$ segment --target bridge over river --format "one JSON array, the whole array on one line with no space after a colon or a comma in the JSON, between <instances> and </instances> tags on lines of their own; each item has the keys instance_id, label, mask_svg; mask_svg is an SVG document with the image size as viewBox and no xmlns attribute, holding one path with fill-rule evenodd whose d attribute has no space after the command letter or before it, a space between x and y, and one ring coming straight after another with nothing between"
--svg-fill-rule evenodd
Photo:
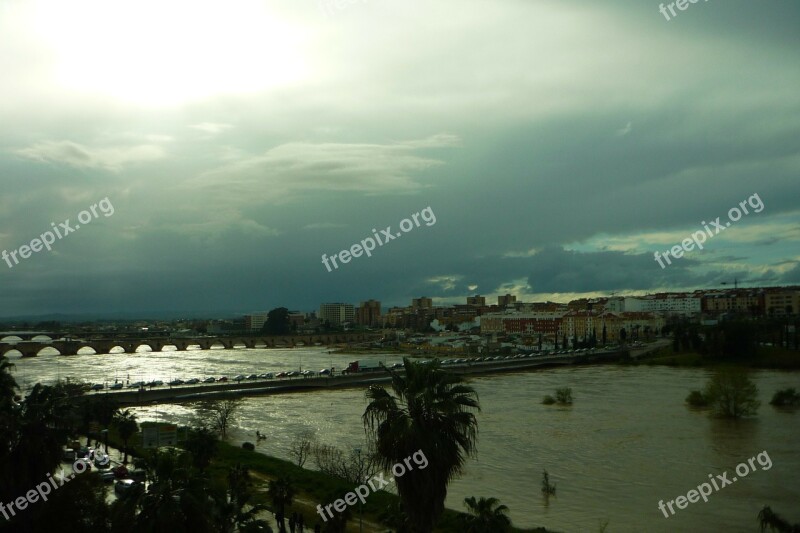
<instances>
[{"instance_id":1,"label":"bridge over river","mask_svg":"<svg viewBox=\"0 0 800 533\"><path fill-rule=\"evenodd\" d=\"M46 334L22 335L12 334L24 340L8 340L8 335L0 343L0 355L16 350L24 357L34 357L47 348L55 349L59 355L77 355L80 349L90 349L96 353L109 353L116 348L121 348L123 353L134 353L141 347L148 347L155 352L160 352L166 347L171 347L178 351L184 351L191 347L207 350L218 346L225 349L244 348L270 348L362 343L378 340L383 336L379 333L343 333L300 335L254 336L213 336L191 337L95 338L82 339L64 338L53 338Z\"/></svg>"}]
</instances>

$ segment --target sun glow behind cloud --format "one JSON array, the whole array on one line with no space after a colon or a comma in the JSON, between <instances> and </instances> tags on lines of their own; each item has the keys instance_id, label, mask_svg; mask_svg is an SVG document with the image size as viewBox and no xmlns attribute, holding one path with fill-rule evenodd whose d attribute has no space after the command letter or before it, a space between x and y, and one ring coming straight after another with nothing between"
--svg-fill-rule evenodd
<instances>
[{"instance_id":1,"label":"sun glow behind cloud","mask_svg":"<svg viewBox=\"0 0 800 533\"><path fill-rule=\"evenodd\" d=\"M224 4L178 0L163 2L144 0L134 3L110 2L106 0L79 0L75 2L40 0L32 14L38 33L54 54L56 82L67 89L103 95L145 106L171 106L204 99L216 95L254 92L294 84L307 79L310 69L303 49L308 35L302 28L281 19L252 0L237 0Z\"/></svg>"}]
</instances>

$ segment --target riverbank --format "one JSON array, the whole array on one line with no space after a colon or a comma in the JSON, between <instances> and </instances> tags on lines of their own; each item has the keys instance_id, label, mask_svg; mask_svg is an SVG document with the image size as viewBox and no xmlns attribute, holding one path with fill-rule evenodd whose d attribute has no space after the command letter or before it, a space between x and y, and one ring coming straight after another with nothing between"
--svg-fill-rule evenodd
<instances>
[{"instance_id":1,"label":"riverbank","mask_svg":"<svg viewBox=\"0 0 800 533\"><path fill-rule=\"evenodd\" d=\"M267 493L269 481L287 477L296 491L292 505L287 507L286 514L297 513L302 514L308 529L313 531L313 525L320 521L316 506L330 502L333 496L342 497L353 490L353 485L344 480L313 470L300 467L289 461L254 451L250 451L219 440L217 451L208 469L208 473L217 483L224 484L232 467L241 466L247 469L253 482L253 495L250 501L252 505L261 504L272 510L272 504ZM396 508L400 501L397 495L384 491L371 493L361 510L354 506L345 532L383 533L389 528L380 520L387 510ZM446 508L435 530L439 533L460 533L463 529L460 516L466 513ZM556 533L540 526L532 529L512 528L510 533ZM128 454L132 464L134 457L143 457L147 452L139 446L133 446ZM121 448L118 435L113 430L109 436L109 443ZM131 437L131 442L141 441L141 433ZM271 514L261 517L269 520L272 526L274 519ZM188 428L181 427L181 434Z\"/></svg>"},{"instance_id":2,"label":"riverbank","mask_svg":"<svg viewBox=\"0 0 800 533\"><path fill-rule=\"evenodd\" d=\"M723 359L707 356L695 351L674 352L671 346L664 346L625 364L635 364L658 365L677 367L705 367L732 366L755 369L786 370L800 370L800 352L774 347L760 347L758 353L752 357L731 359Z\"/></svg>"}]
</instances>

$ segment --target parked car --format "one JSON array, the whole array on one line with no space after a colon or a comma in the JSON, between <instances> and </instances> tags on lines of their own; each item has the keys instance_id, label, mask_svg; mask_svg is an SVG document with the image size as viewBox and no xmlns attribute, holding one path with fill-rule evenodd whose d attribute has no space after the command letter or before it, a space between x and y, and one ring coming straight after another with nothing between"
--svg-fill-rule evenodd
<instances>
[{"instance_id":1,"label":"parked car","mask_svg":"<svg viewBox=\"0 0 800 533\"><path fill-rule=\"evenodd\" d=\"M246 377L245 375L239 374L233 378L233 380L239 382L245 379Z\"/></svg>"},{"instance_id":2,"label":"parked car","mask_svg":"<svg viewBox=\"0 0 800 533\"><path fill-rule=\"evenodd\" d=\"M321 376L329 376L331 373L330 369L324 368L326 369L322 369L317 373Z\"/></svg>"},{"instance_id":3,"label":"parked car","mask_svg":"<svg viewBox=\"0 0 800 533\"><path fill-rule=\"evenodd\" d=\"M282 378L287 377L288 373L284 371L285 372L280 372L277 374L276 375L277 378Z\"/></svg>"},{"instance_id":4,"label":"parked car","mask_svg":"<svg viewBox=\"0 0 800 533\"><path fill-rule=\"evenodd\" d=\"M98 391L104 389L104 384L93 384L90 388L90 390Z\"/></svg>"},{"instance_id":5,"label":"parked car","mask_svg":"<svg viewBox=\"0 0 800 533\"><path fill-rule=\"evenodd\" d=\"M191 378L185 382L186 384L191 385L196 384L200 382L200 380L196 378Z\"/></svg>"},{"instance_id":6,"label":"parked car","mask_svg":"<svg viewBox=\"0 0 800 533\"><path fill-rule=\"evenodd\" d=\"M256 374L251 374L246 377L247 380L254 380L258 379L258 375Z\"/></svg>"},{"instance_id":7,"label":"parked car","mask_svg":"<svg viewBox=\"0 0 800 533\"><path fill-rule=\"evenodd\" d=\"M122 497L126 496L129 492L141 483L132 479L121 479L116 482L114 488L115 493L118 497Z\"/></svg>"},{"instance_id":8,"label":"parked car","mask_svg":"<svg viewBox=\"0 0 800 533\"><path fill-rule=\"evenodd\" d=\"M111 470L105 470L99 473L100 476L103 482L113 482L116 477L114 472Z\"/></svg>"},{"instance_id":9,"label":"parked car","mask_svg":"<svg viewBox=\"0 0 800 533\"><path fill-rule=\"evenodd\" d=\"M229 379L225 376L223 376L219 378L216 380L219 382L227 382L228 380Z\"/></svg>"},{"instance_id":10,"label":"parked car","mask_svg":"<svg viewBox=\"0 0 800 533\"><path fill-rule=\"evenodd\" d=\"M314 372L309 370L305 370L300 373L305 377L310 377L314 376Z\"/></svg>"},{"instance_id":11,"label":"parked car","mask_svg":"<svg viewBox=\"0 0 800 533\"><path fill-rule=\"evenodd\" d=\"M216 379L213 377L209 377L205 379L204 378L203 383L212 383L216 382Z\"/></svg>"},{"instance_id":12,"label":"parked car","mask_svg":"<svg viewBox=\"0 0 800 533\"><path fill-rule=\"evenodd\" d=\"M109 386L109 389L114 390L119 390L123 388L124 384L122 382L118 382Z\"/></svg>"},{"instance_id":13,"label":"parked car","mask_svg":"<svg viewBox=\"0 0 800 533\"><path fill-rule=\"evenodd\" d=\"M175 386L184 384L184 381L180 379L172 379L168 384L168 385L173 386Z\"/></svg>"}]
</instances>

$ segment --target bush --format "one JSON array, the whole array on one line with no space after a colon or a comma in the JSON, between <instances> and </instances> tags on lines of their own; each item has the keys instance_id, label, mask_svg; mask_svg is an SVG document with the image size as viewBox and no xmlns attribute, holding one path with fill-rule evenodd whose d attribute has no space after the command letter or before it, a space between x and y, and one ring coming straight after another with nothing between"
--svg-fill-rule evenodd
<instances>
[{"instance_id":1,"label":"bush","mask_svg":"<svg viewBox=\"0 0 800 533\"><path fill-rule=\"evenodd\" d=\"M572 394L572 389L568 387L563 387L565 388L560 388L556 390L556 401L560 404L564 405L573 403Z\"/></svg>"},{"instance_id":2,"label":"bush","mask_svg":"<svg viewBox=\"0 0 800 533\"><path fill-rule=\"evenodd\" d=\"M255 446L253 443L249 442L243 442L242 444L242 448L249 451L253 451L255 450Z\"/></svg>"},{"instance_id":3,"label":"bush","mask_svg":"<svg viewBox=\"0 0 800 533\"><path fill-rule=\"evenodd\" d=\"M800 406L800 393L799 395L793 387L776 391L770 403L772 405L778 407L796 407Z\"/></svg>"},{"instance_id":4,"label":"bush","mask_svg":"<svg viewBox=\"0 0 800 533\"><path fill-rule=\"evenodd\" d=\"M686 399L686 403L688 403L691 407L695 407L700 408L709 406L709 400L703 392L699 390L692 390Z\"/></svg>"},{"instance_id":5,"label":"bush","mask_svg":"<svg viewBox=\"0 0 800 533\"><path fill-rule=\"evenodd\" d=\"M549 395L545 395L542 402L545 405L551 405L557 403L560 405L570 405L573 403L572 394L572 388L567 387L556 389L555 397Z\"/></svg>"}]
</instances>

